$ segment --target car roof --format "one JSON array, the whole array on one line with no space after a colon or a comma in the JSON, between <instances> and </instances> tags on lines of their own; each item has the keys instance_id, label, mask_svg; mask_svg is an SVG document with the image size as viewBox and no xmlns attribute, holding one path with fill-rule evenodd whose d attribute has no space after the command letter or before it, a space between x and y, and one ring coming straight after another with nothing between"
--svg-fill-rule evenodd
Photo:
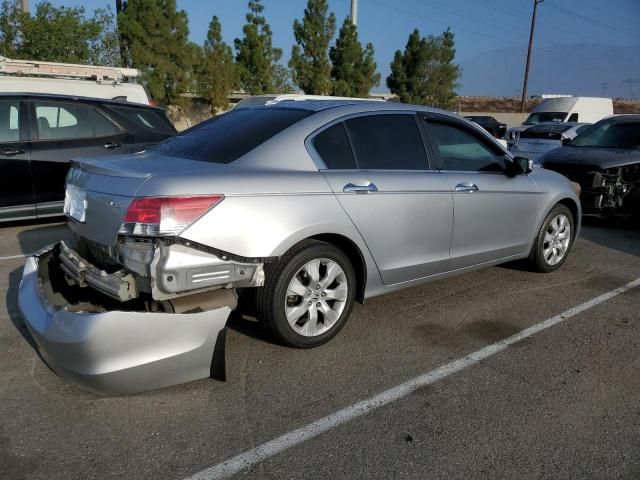
<instances>
[{"instance_id":1,"label":"car roof","mask_svg":"<svg viewBox=\"0 0 640 480\"><path fill-rule=\"evenodd\" d=\"M78 101L82 101L91 103L116 105L137 108L152 109L164 111L162 107L147 105L140 103L130 102L125 100L113 99L109 99L71 95L43 93L23 92L0 92L0 98L5 98L26 97L30 99L57 100Z\"/></svg>"},{"instance_id":2,"label":"car roof","mask_svg":"<svg viewBox=\"0 0 640 480\"><path fill-rule=\"evenodd\" d=\"M290 109L305 110L315 112L342 107L347 107L364 112L369 111L395 111L400 110L433 112L456 116L455 114L423 105L415 105L396 102L390 102L374 100L360 100L342 99L328 100L299 100L290 102L286 101L270 105L258 105L245 108L248 109L260 110L279 109Z\"/></svg>"}]
</instances>

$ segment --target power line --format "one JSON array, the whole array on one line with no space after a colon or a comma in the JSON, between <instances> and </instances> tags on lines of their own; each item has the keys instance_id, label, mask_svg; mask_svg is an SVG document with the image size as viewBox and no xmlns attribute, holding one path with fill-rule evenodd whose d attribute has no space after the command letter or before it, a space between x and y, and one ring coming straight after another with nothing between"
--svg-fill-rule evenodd
<instances>
[{"instance_id":1,"label":"power line","mask_svg":"<svg viewBox=\"0 0 640 480\"><path fill-rule=\"evenodd\" d=\"M624 34L632 37L637 40L638 36L629 33L625 31L618 28L615 28L597 21L589 17L582 15L560 6L550 3L549 5L553 8L559 10L567 15L570 15L580 19L586 22L588 22L605 29L611 30L615 32Z\"/></svg>"},{"instance_id":2,"label":"power line","mask_svg":"<svg viewBox=\"0 0 640 480\"><path fill-rule=\"evenodd\" d=\"M480 36L494 39L504 43L508 43L512 45L516 45L512 39L507 40L507 39L498 37L490 34L479 32L453 24L447 21L431 16L428 17L413 11L400 8L384 3L379 0L368 0L369 2L401 13L415 18L416 17L434 23L438 23L449 26L456 29Z\"/></svg>"}]
</instances>

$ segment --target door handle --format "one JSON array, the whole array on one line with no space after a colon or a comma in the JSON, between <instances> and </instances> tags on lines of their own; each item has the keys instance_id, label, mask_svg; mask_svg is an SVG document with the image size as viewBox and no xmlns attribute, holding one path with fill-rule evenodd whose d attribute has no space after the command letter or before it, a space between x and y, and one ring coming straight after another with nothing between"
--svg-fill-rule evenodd
<instances>
[{"instance_id":1,"label":"door handle","mask_svg":"<svg viewBox=\"0 0 640 480\"><path fill-rule=\"evenodd\" d=\"M24 154L26 150L19 148L10 147L6 147L1 150L0 149L0 154L4 156L14 156L20 154Z\"/></svg>"},{"instance_id":2,"label":"door handle","mask_svg":"<svg viewBox=\"0 0 640 480\"><path fill-rule=\"evenodd\" d=\"M463 182L458 184L455 186L455 191L458 192L474 192L479 190L479 189L475 183L467 182Z\"/></svg>"},{"instance_id":3,"label":"door handle","mask_svg":"<svg viewBox=\"0 0 640 480\"><path fill-rule=\"evenodd\" d=\"M121 144L119 143L114 143L110 142L103 145L103 148L108 149L112 149L121 147Z\"/></svg>"},{"instance_id":4,"label":"door handle","mask_svg":"<svg viewBox=\"0 0 640 480\"><path fill-rule=\"evenodd\" d=\"M349 183L343 187L343 192L348 193L362 193L377 192L378 190L375 184L369 182L364 183L358 183L360 184Z\"/></svg>"}]
</instances>

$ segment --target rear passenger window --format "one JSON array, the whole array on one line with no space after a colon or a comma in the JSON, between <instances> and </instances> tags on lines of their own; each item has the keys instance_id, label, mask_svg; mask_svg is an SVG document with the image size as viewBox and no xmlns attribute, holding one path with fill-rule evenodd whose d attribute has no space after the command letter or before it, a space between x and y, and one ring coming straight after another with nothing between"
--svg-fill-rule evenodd
<instances>
[{"instance_id":1,"label":"rear passenger window","mask_svg":"<svg viewBox=\"0 0 640 480\"><path fill-rule=\"evenodd\" d=\"M345 121L352 143L358 168L363 169L417 170L426 170L428 164L423 142L413 115L405 114L380 114L353 118Z\"/></svg>"},{"instance_id":2,"label":"rear passenger window","mask_svg":"<svg viewBox=\"0 0 640 480\"><path fill-rule=\"evenodd\" d=\"M35 107L39 140L60 139L89 138L94 136L92 112L92 108L84 105L74 104L61 104L56 102L44 103L36 102Z\"/></svg>"},{"instance_id":3,"label":"rear passenger window","mask_svg":"<svg viewBox=\"0 0 640 480\"><path fill-rule=\"evenodd\" d=\"M356 167L354 158L344 126L341 122L323 131L316 136L313 141L313 145L328 169L355 169Z\"/></svg>"},{"instance_id":4,"label":"rear passenger window","mask_svg":"<svg viewBox=\"0 0 640 480\"><path fill-rule=\"evenodd\" d=\"M8 100L10 101L0 101L0 143L9 142L16 142L20 140L19 129L19 105L17 101Z\"/></svg>"},{"instance_id":5,"label":"rear passenger window","mask_svg":"<svg viewBox=\"0 0 640 480\"><path fill-rule=\"evenodd\" d=\"M503 155L498 154L492 150L474 135L464 129L450 124L429 122L428 130L440 154L444 170L457 171L478 171L503 172L506 166Z\"/></svg>"},{"instance_id":6,"label":"rear passenger window","mask_svg":"<svg viewBox=\"0 0 640 480\"><path fill-rule=\"evenodd\" d=\"M102 114L95 109L94 110L93 114L94 116L94 131L96 137L109 136L119 133L119 129L112 121L107 118Z\"/></svg>"}]
</instances>

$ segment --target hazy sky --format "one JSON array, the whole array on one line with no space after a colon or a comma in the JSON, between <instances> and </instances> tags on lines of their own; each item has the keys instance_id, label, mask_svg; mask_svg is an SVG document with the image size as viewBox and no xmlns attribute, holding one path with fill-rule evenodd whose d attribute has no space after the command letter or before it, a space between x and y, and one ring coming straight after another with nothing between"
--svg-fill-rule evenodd
<instances>
[{"instance_id":1,"label":"hazy sky","mask_svg":"<svg viewBox=\"0 0 640 480\"><path fill-rule=\"evenodd\" d=\"M422 34L439 34L449 26L456 36L457 60L464 60L486 51L508 46L525 46L528 40L532 0L359 0L358 24L362 41L374 43L378 68L384 78L378 89L384 89L384 79L388 74L390 62L396 49L403 48L412 29L418 28ZM538 6L536 45L571 44L584 42L623 45L640 45L640 0L546 0ZM217 14L221 21L225 40L231 45L235 37L241 36L247 8L247 0L177 0L178 6L188 12L191 41L203 43L212 16ZM274 34L274 46L284 49L284 62L288 61L294 39L292 29L293 20L302 16L307 0L264 0L265 14ZM115 9L115 0L50 0L55 6L71 6L84 5L88 11L108 5ZM351 0L329 0L330 8L337 16L339 26L349 12ZM32 10L37 2L30 0Z\"/></svg>"}]
</instances>

